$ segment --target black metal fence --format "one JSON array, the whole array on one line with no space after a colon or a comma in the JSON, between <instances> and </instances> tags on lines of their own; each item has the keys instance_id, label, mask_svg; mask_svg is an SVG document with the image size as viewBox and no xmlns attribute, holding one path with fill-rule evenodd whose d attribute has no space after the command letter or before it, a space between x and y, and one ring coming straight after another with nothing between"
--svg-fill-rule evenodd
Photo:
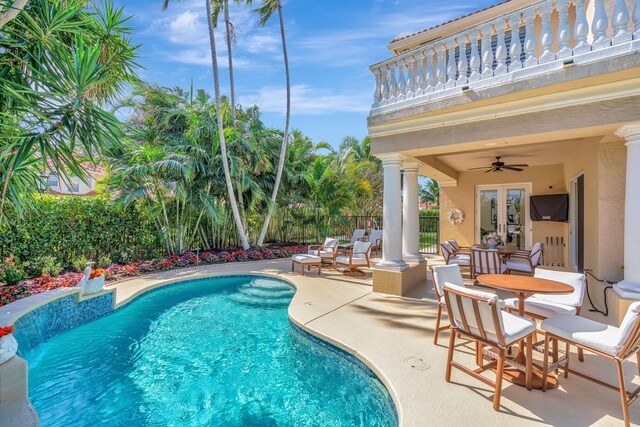
<instances>
[{"instance_id":1,"label":"black metal fence","mask_svg":"<svg viewBox=\"0 0 640 427\"><path fill-rule=\"evenodd\" d=\"M344 241L349 241L354 229L365 229L368 233L373 229L383 229L382 216L341 216L333 217L327 220L316 216L318 212L310 208L290 208L288 209L280 209L271 221L266 241L271 242L290 242L317 243L326 236L334 237ZM420 238L420 251L425 254L438 254L439 230L439 216L420 216L419 226Z\"/></svg>"}]
</instances>

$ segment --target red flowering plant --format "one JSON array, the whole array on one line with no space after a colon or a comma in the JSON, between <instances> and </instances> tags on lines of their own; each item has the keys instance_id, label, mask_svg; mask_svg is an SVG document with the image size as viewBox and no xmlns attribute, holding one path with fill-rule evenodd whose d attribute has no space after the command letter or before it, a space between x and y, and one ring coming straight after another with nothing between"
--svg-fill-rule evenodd
<instances>
[{"instance_id":1,"label":"red flowering plant","mask_svg":"<svg viewBox=\"0 0 640 427\"><path fill-rule=\"evenodd\" d=\"M229 262L233 261L234 258L232 254L228 252L224 251L223 251L218 254L218 255L221 261L224 262Z\"/></svg>"},{"instance_id":2,"label":"red flowering plant","mask_svg":"<svg viewBox=\"0 0 640 427\"><path fill-rule=\"evenodd\" d=\"M156 265L158 269L163 271L170 270L174 267L175 263L173 260L169 259L166 259L158 261Z\"/></svg>"},{"instance_id":3,"label":"red flowering plant","mask_svg":"<svg viewBox=\"0 0 640 427\"><path fill-rule=\"evenodd\" d=\"M248 253L248 258L252 260L263 260L264 258L263 252L259 251L252 251Z\"/></svg>"},{"instance_id":4,"label":"red flowering plant","mask_svg":"<svg viewBox=\"0 0 640 427\"><path fill-rule=\"evenodd\" d=\"M239 250L232 253L233 259L235 259L237 261L245 261L249 259L248 254L248 252L243 250Z\"/></svg>"},{"instance_id":5,"label":"red flowering plant","mask_svg":"<svg viewBox=\"0 0 640 427\"><path fill-rule=\"evenodd\" d=\"M0 327L0 338L1 338L7 335L13 334L13 333L15 330L14 326L12 325L5 327Z\"/></svg>"},{"instance_id":6,"label":"red flowering plant","mask_svg":"<svg viewBox=\"0 0 640 427\"><path fill-rule=\"evenodd\" d=\"M264 259L272 259L276 258L276 256L273 251L268 250L266 250L262 252L262 255Z\"/></svg>"},{"instance_id":7,"label":"red flowering plant","mask_svg":"<svg viewBox=\"0 0 640 427\"><path fill-rule=\"evenodd\" d=\"M215 263L220 262L220 257L210 252L204 252L201 254L201 258L204 262L209 263Z\"/></svg>"}]
</instances>

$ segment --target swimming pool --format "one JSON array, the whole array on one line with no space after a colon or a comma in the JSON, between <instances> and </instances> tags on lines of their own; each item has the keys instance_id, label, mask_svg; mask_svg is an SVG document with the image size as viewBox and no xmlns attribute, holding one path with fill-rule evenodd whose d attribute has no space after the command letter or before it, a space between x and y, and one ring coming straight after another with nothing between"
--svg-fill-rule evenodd
<instances>
[{"instance_id":1,"label":"swimming pool","mask_svg":"<svg viewBox=\"0 0 640 427\"><path fill-rule=\"evenodd\" d=\"M336 350L318 344L290 325L286 309L296 289L283 281L255 276L243 276L192 281L161 288L144 295L108 316L63 333L21 355L29 361L29 397L40 416L41 426L213 426L217 425L286 426L397 426L395 410L387 391L377 379Z\"/></svg>"}]
</instances>

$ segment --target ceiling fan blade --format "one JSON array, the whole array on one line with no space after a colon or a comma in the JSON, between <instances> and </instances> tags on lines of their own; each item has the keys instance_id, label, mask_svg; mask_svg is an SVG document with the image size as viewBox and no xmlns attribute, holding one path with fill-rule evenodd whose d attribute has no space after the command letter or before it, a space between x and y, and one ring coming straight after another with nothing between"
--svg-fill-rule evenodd
<instances>
[{"instance_id":1,"label":"ceiling fan blade","mask_svg":"<svg viewBox=\"0 0 640 427\"><path fill-rule=\"evenodd\" d=\"M491 173L489 172L499 171L499 169L496 169L493 168L486 170L485 173Z\"/></svg>"},{"instance_id":2,"label":"ceiling fan blade","mask_svg":"<svg viewBox=\"0 0 640 427\"><path fill-rule=\"evenodd\" d=\"M493 166L489 166L491 167L480 167L468 169L468 171L478 170L493 169Z\"/></svg>"},{"instance_id":3,"label":"ceiling fan blade","mask_svg":"<svg viewBox=\"0 0 640 427\"><path fill-rule=\"evenodd\" d=\"M510 165L506 165L504 166L515 167L529 167L529 165L527 164L508 164Z\"/></svg>"},{"instance_id":4,"label":"ceiling fan blade","mask_svg":"<svg viewBox=\"0 0 640 427\"><path fill-rule=\"evenodd\" d=\"M517 171L519 172L525 170L521 168L512 167L511 165L505 165L507 166L503 166L503 169L511 170L513 171Z\"/></svg>"}]
</instances>

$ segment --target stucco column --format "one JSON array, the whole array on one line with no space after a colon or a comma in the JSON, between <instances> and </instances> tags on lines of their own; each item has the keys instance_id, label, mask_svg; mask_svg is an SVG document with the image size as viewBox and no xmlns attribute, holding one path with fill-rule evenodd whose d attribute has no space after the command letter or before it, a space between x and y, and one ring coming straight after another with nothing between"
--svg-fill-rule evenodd
<instances>
[{"instance_id":1,"label":"stucco column","mask_svg":"<svg viewBox=\"0 0 640 427\"><path fill-rule=\"evenodd\" d=\"M382 261L377 264L376 268L380 269L401 271L408 268L402 257L402 208L401 185L401 167L404 156L397 154L390 154L379 156L383 163L384 189L383 212L383 230Z\"/></svg>"},{"instance_id":2,"label":"stucco column","mask_svg":"<svg viewBox=\"0 0 640 427\"><path fill-rule=\"evenodd\" d=\"M624 280L613 286L616 291L623 298L640 300L640 262L638 262L638 251L640 247L640 133L640 122L623 126L616 131L616 135L626 140L627 153L626 174L625 209L624 234Z\"/></svg>"},{"instance_id":3,"label":"stucco column","mask_svg":"<svg viewBox=\"0 0 640 427\"><path fill-rule=\"evenodd\" d=\"M413 262L422 262L424 258L419 251L419 205L418 182L418 173L419 163L403 163L404 178L403 183L403 226L402 242L403 258L408 261Z\"/></svg>"}]
</instances>

